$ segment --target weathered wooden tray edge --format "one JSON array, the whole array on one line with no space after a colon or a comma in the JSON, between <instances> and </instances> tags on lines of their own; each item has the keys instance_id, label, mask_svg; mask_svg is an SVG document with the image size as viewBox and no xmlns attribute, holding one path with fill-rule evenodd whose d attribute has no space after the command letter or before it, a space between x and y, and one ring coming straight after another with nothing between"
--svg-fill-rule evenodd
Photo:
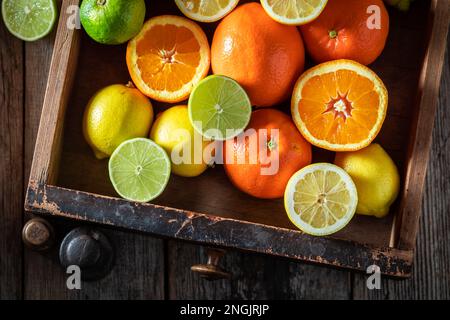
<instances>
[{"instance_id":1,"label":"weathered wooden tray edge","mask_svg":"<svg viewBox=\"0 0 450 320\"><path fill-rule=\"evenodd\" d=\"M394 229L397 235L395 246L400 249L414 249L418 231L421 212L416 209L421 208L423 191L432 141L432 134L437 105L448 32L450 15L450 1L432 0L429 15L428 44L419 80L415 120L416 126L412 128L410 144L408 150L408 160L405 174L406 180L404 184L402 198L406 199L402 204L399 213L396 217Z\"/></svg>"},{"instance_id":2,"label":"weathered wooden tray edge","mask_svg":"<svg viewBox=\"0 0 450 320\"><path fill-rule=\"evenodd\" d=\"M165 237L171 237L195 242L258 252L295 259L363 271L369 266L374 264L380 267L382 273L393 276L406 277L410 276L415 242L420 214L416 209L420 207L429 150L431 145L431 137L444 52L449 16L449 2L433 0L430 11L432 22L427 52L421 74L418 102L417 125L409 151L412 160L408 162L407 175L403 196L411 200L405 202L400 211L396 226L398 237L395 248L373 248L352 242L330 238L316 238L297 231L230 219L226 219L175 209L146 204L131 203L124 200L56 187L55 184L65 110L69 97L79 49L79 31L68 29L66 21L62 13L59 23L37 139L28 189L26 194L25 209L37 213L61 216L79 220L112 225ZM70 5L78 5L79 0L64 0L61 10L63 14ZM248 234L252 234L253 238L248 238ZM417 171L421 174L410 174Z\"/></svg>"},{"instance_id":3,"label":"weathered wooden tray edge","mask_svg":"<svg viewBox=\"0 0 450 320\"><path fill-rule=\"evenodd\" d=\"M143 232L163 237L179 239L214 246L226 247L274 255L293 259L319 263L337 267L366 271L367 267L374 265L380 267L381 272L387 275L405 277L410 274L413 255L413 251L406 251L389 248L378 249L352 242L330 238L313 237L298 231L226 218L218 217L145 203L134 203L122 199L104 196L47 185L31 181L27 193L27 199L26 208L34 212L59 216Z\"/></svg>"}]
</instances>

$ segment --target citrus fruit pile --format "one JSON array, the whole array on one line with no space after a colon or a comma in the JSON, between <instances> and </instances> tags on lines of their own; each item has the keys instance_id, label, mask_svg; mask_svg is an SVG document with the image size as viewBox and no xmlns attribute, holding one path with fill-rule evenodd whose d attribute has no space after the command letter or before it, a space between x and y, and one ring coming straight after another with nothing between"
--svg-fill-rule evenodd
<instances>
[{"instance_id":1,"label":"citrus fruit pile","mask_svg":"<svg viewBox=\"0 0 450 320\"><path fill-rule=\"evenodd\" d=\"M118 0L94 1L83 1L81 20L86 31L94 40L106 44L116 44L128 41L124 55L132 83L125 86L114 84L97 92L87 104L83 124L83 133L98 159L109 158L110 179L118 194L128 200L145 202L153 200L163 192L172 174L192 178L202 174L212 164L221 164L231 183L245 194L262 199L284 199L287 216L295 226L308 234L322 236L334 233L345 227L357 213L379 217L385 216L399 192L399 174L394 162L378 143L372 143L381 129L388 110L388 91L379 76L367 66L382 53L389 31L389 17L382 0L265 0L238 5L239 0L208 1L174 0L183 16L167 15L155 16L142 23L146 5L139 0L129 1ZM312 163L317 147L335 153L335 163ZM150 99L172 105L164 108L153 120L153 108ZM202 24L219 21L212 38L208 39ZM379 17L373 18L367 9L371 4L380 7ZM317 64L305 71L306 52ZM115 17L122 11L124 20L119 24ZM377 28L369 28L368 21L374 18ZM290 102L290 113L281 111Z\"/></svg>"}]
</instances>

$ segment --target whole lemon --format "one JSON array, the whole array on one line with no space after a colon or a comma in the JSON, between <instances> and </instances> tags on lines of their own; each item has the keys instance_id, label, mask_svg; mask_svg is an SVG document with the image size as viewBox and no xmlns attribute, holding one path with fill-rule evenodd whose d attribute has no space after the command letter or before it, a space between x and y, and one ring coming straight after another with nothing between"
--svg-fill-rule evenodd
<instances>
[{"instance_id":1,"label":"whole lemon","mask_svg":"<svg viewBox=\"0 0 450 320\"><path fill-rule=\"evenodd\" d=\"M172 166L172 172L180 176L189 177L197 176L204 172L207 168L207 164L204 160L203 155L203 151L207 144L202 138L200 134L196 132L189 121L188 108L184 105L172 107L159 114L156 119L150 134L151 139L166 150L171 160Z\"/></svg>"},{"instance_id":2,"label":"whole lemon","mask_svg":"<svg viewBox=\"0 0 450 320\"><path fill-rule=\"evenodd\" d=\"M153 110L152 105L148 98L130 84L126 85L117 84L106 87L97 92L90 100L84 112L83 125L83 133L86 140L93 150L96 157L100 159L109 157L117 147L123 142L130 139L147 136L153 121Z\"/></svg>"},{"instance_id":3,"label":"whole lemon","mask_svg":"<svg viewBox=\"0 0 450 320\"><path fill-rule=\"evenodd\" d=\"M360 214L375 216L381 218L388 214L390 206L395 200L399 192L400 178L398 170L395 164L391 158L379 144L374 143L363 149L352 152L336 153L335 163L346 171L352 178L356 186L358 194L358 203L356 212Z\"/></svg>"}]
</instances>

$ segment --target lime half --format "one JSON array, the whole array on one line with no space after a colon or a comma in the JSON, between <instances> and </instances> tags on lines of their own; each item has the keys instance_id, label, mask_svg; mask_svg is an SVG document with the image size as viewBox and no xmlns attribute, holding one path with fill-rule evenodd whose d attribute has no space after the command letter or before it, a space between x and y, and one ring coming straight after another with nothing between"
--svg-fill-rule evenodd
<instances>
[{"instance_id":1,"label":"lime half","mask_svg":"<svg viewBox=\"0 0 450 320\"><path fill-rule=\"evenodd\" d=\"M57 8L54 0L3 0L2 5L2 16L6 26L11 33L20 39L27 41L32 41L40 39L50 33L57 19Z\"/></svg>"},{"instance_id":2,"label":"lime half","mask_svg":"<svg viewBox=\"0 0 450 320\"><path fill-rule=\"evenodd\" d=\"M169 158L164 150L151 140L143 138L136 138L124 142L118 146L111 156L109 162L109 171L110 179L115 189L120 196L128 200L142 202L147 202L159 196L164 190L169 180L171 164Z\"/></svg>"},{"instance_id":3,"label":"lime half","mask_svg":"<svg viewBox=\"0 0 450 320\"><path fill-rule=\"evenodd\" d=\"M339 167L335 165L327 163L317 163L305 167L293 175L290 179L286 188L284 200L285 200L285 208L289 218L300 230L311 235L322 236L334 233L345 227L353 217L355 213L358 200L357 191L354 183L348 173Z\"/></svg>"},{"instance_id":4,"label":"lime half","mask_svg":"<svg viewBox=\"0 0 450 320\"><path fill-rule=\"evenodd\" d=\"M230 78L218 75L212 75L202 80L194 89L190 96L188 106L189 116L191 123L197 132L207 139L216 140L226 140L234 137L240 134L246 127L250 121L251 111L251 102L246 92L237 82Z\"/></svg>"}]
</instances>

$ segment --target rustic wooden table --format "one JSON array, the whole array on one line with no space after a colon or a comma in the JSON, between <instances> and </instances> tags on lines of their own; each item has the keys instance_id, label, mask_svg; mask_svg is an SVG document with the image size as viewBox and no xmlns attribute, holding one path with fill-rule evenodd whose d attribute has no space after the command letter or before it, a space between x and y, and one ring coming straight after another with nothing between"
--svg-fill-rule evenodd
<instances>
[{"instance_id":1,"label":"rustic wooden table","mask_svg":"<svg viewBox=\"0 0 450 320\"><path fill-rule=\"evenodd\" d=\"M224 259L224 268L233 273L233 279L214 282L204 281L190 271L190 265L205 261L205 252L197 246L170 240L156 239L145 235L102 229L112 240L116 249L116 263L112 273L101 281L84 283L81 290L67 290L66 285L66 275L59 264L56 249L45 254L36 253L24 248L21 239L21 230L24 222L29 216L23 212L24 190L28 179L55 34L34 43L24 43L11 36L0 24L0 211L0 299L106 299L110 298L121 299L299 299L450 299L450 187L450 65L448 52L446 56L433 138L433 142L422 208L422 216L413 275L409 280L382 279L382 288L378 290L367 290L365 275L246 253L229 252ZM60 237L74 225L69 221L52 220Z\"/></svg>"}]
</instances>

